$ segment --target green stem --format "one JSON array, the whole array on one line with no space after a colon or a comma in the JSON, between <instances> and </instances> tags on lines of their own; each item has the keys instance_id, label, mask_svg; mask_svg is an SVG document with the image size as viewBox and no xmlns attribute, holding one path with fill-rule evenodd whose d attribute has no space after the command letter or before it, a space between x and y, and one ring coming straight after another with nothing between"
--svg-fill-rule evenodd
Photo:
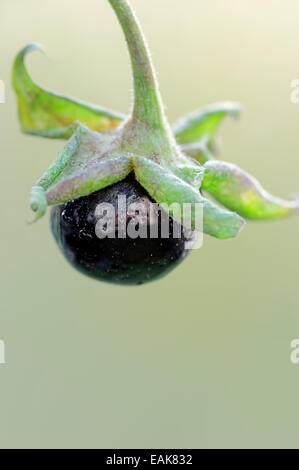
<instances>
[{"instance_id":1,"label":"green stem","mask_svg":"<svg viewBox=\"0 0 299 470\"><path fill-rule=\"evenodd\" d=\"M133 119L144 122L155 128L167 133L162 102L158 88L158 84L150 56L149 50L144 35L137 19L132 9L127 0L109 0L110 3L118 18L124 33L128 47L131 60L134 84L134 100Z\"/></svg>"}]
</instances>

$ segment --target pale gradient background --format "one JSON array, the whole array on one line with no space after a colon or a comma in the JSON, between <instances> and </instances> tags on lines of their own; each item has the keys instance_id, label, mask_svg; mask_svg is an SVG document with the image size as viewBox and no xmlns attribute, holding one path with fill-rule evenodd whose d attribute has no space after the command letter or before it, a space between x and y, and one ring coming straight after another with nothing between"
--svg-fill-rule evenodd
<instances>
[{"instance_id":1,"label":"pale gradient background","mask_svg":"<svg viewBox=\"0 0 299 470\"><path fill-rule=\"evenodd\" d=\"M10 71L13 58L17 51L31 40L45 44L49 58L35 52L26 62L34 78L44 86L126 112L130 103L129 63L121 31L106 0L0 0L0 76L7 86L7 103L0 105L1 127L1 283L0 338L6 342L7 365L0 365L0 447L89 447L108 448L192 447L299 447L299 366L290 363L290 340L299 337L299 217L272 223L249 223L237 240L224 242L205 237L203 248L190 256L177 270L159 282L136 288L124 288L96 282L80 275L69 266L58 251L48 227L48 216L34 226L28 226L28 197L31 185L54 159L62 143L22 135L19 131L15 97L10 86ZM285 198L299 191L299 106L290 103L290 81L299 77L299 0L263 0L132 0L148 38L170 121L201 105L225 99L240 101L245 109L238 122L227 121L221 130L222 158L237 163L258 177L268 189Z\"/></svg>"}]
</instances>

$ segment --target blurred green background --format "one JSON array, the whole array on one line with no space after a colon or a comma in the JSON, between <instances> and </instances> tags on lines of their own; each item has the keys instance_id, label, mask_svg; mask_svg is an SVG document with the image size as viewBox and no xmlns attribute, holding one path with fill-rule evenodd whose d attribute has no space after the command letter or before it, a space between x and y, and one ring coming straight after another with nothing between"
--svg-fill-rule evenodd
<instances>
[{"instance_id":1,"label":"blurred green background","mask_svg":"<svg viewBox=\"0 0 299 470\"><path fill-rule=\"evenodd\" d=\"M205 237L203 248L195 252L175 271L159 282L135 288L125 288L99 283L81 275L69 266L58 251L48 227L48 216L32 227L25 222L31 217L27 204L30 187L54 159L63 143L21 135L19 130L15 97L10 85L11 64L17 51L32 40L45 44L49 58L35 52L26 62L35 80L46 87L124 112L130 107L131 84L128 58L121 31L107 0L0 0L0 77L6 83L6 104L0 104L1 129L1 294L0 337L6 343L6 365L0 365L0 447L194 448L237 447L299 447L299 366L290 362L290 341L299 337L299 216L272 223L248 223L238 239L224 242ZM267 189L285 198L299 191L299 106L290 102L290 81L299 77L299 1L261 0L132 0L149 41L170 121L202 105L222 100L240 101L245 109L238 122L227 120L221 130L221 158L238 164L258 177Z\"/></svg>"}]
</instances>

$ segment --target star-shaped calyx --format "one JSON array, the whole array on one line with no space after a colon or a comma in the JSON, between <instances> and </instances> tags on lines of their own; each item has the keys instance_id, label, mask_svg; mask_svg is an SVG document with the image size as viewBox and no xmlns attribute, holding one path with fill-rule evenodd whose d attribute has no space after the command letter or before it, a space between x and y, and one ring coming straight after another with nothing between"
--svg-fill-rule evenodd
<instances>
[{"instance_id":1,"label":"star-shaped calyx","mask_svg":"<svg viewBox=\"0 0 299 470\"><path fill-rule=\"evenodd\" d=\"M68 139L66 144L54 162L41 178L33 185L30 204L38 219L46 212L47 206L61 204L96 192L125 179L131 173L153 200L160 204L200 203L203 207L203 232L222 239L236 237L244 222L243 218L256 219L272 219L289 215L298 209L298 201L286 201L272 196L261 187L257 180L235 165L214 159L213 151L215 132L225 115L238 116L240 108L237 103L227 102L206 106L181 119L171 128L166 118L146 41L135 15L126 0L108 0L117 15L125 36L131 60L134 89L134 103L132 114L128 116L45 90L32 81L23 62L29 52L41 48L35 43L24 48L16 57L13 68L13 83L17 96L21 128L25 133L53 139ZM220 205L203 196L203 191L218 201ZM201 229L192 218L191 225L193 230Z\"/></svg>"}]
</instances>

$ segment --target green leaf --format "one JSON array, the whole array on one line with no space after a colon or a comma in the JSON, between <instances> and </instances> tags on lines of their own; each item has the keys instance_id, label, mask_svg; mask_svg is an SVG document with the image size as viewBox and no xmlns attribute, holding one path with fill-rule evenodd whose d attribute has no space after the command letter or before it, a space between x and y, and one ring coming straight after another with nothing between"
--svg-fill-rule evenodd
<instances>
[{"instance_id":1,"label":"green leaf","mask_svg":"<svg viewBox=\"0 0 299 470\"><path fill-rule=\"evenodd\" d=\"M136 179L147 191L156 202L163 206L165 205L169 207L173 204L179 204L183 210L183 203L196 204L200 204L203 208L203 227L195 226L194 211L192 211L191 228L194 230L200 230L212 236L223 239L231 238L237 236L244 222L243 219L234 213L221 208L205 198L191 186L176 176L171 172L150 160L143 157L131 157ZM172 212L173 218L182 223L181 215L182 210L176 214Z\"/></svg>"},{"instance_id":2,"label":"green leaf","mask_svg":"<svg viewBox=\"0 0 299 470\"><path fill-rule=\"evenodd\" d=\"M73 131L72 127L68 128L76 121L80 121L91 129L100 132L108 131L119 125L124 118L121 114L110 111L104 108L82 102L44 89L34 83L28 73L24 63L25 56L31 51L43 49L37 44L30 44L20 51L13 64L12 82L17 95L19 115L22 131L29 134L39 135L52 138L69 138Z\"/></svg>"},{"instance_id":3,"label":"green leaf","mask_svg":"<svg viewBox=\"0 0 299 470\"><path fill-rule=\"evenodd\" d=\"M299 209L299 200L295 201L286 201L272 195L263 189L260 183L252 176L235 165L228 163L214 160L208 162L204 165L205 171L202 188L215 197L218 201L229 209L236 212L243 217L250 219L274 219L289 215L293 213Z\"/></svg>"},{"instance_id":4,"label":"green leaf","mask_svg":"<svg viewBox=\"0 0 299 470\"><path fill-rule=\"evenodd\" d=\"M240 106L238 103L230 102L222 102L220 103L212 104L199 109L192 113L182 118L172 126L178 143L181 144L186 144L198 141L203 137L206 136L213 138L219 125L224 118L224 117L229 115L235 117L239 116L240 110Z\"/></svg>"}]
</instances>

